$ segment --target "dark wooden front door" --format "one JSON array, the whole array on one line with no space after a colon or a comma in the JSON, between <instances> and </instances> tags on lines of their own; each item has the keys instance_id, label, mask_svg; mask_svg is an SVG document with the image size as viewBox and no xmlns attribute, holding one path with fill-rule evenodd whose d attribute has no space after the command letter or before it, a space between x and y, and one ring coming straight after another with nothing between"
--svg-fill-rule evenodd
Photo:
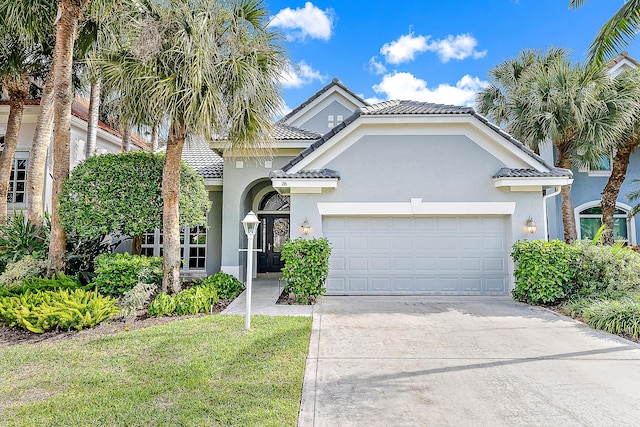
<instances>
[{"instance_id":1,"label":"dark wooden front door","mask_svg":"<svg viewBox=\"0 0 640 427\"><path fill-rule=\"evenodd\" d=\"M263 251L258 253L258 272L278 272L282 270L284 264L280 257L283 244L289 240L290 230L290 219L288 215L276 214L272 215L260 215L261 225L259 229L259 241Z\"/></svg>"}]
</instances>

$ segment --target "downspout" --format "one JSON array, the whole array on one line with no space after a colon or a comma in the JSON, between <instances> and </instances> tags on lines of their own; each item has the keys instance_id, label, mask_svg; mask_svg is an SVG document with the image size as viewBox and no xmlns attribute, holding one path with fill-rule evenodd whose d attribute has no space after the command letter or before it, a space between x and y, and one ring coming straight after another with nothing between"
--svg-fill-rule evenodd
<instances>
[{"instance_id":1,"label":"downspout","mask_svg":"<svg viewBox=\"0 0 640 427\"><path fill-rule=\"evenodd\" d=\"M549 241L548 228L548 224L547 203L547 199L552 198L550 197L557 196L561 191L561 186L555 186L555 191L549 194L545 194L543 197L543 217L544 233L544 237L545 241Z\"/></svg>"}]
</instances>

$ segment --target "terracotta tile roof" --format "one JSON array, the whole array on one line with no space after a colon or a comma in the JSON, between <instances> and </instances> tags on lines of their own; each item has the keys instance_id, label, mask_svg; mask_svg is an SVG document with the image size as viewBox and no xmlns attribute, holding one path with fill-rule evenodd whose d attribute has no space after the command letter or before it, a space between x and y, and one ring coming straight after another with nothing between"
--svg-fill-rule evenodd
<instances>
[{"instance_id":1,"label":"terracotta tile roof","mask_svg":"<svg viewBox=\"0 0 640 427\"><path fill-rule=\"evenodd\" d=\"M633 58L629 56L627 51L624 51L611 60L604 65L604 68L609 69L613 68L614 66L620 62L625 59L629 61L635 65L635 66L640 67L640 63L636 60Z\"/></svg>"},{"instance_id":2,"label":"terracotta tile roof","mask_svg":"<svg viewBox=\"0 0 640 427\"><path fill-rule=\"evenodd\" d=\"M88 123L88 113L89 101L84 98L75 98L72 107L72 115ZM147 151L151 150L151 143L133 132L132 137L132 143L142 149ZM122 136L120 132L101 121L99 121L98 126L102 130L120 138ZM40 105L40 99L27 99L24 105ZM9 100L0 100L0 105L9 105Z\"/></svg>"}]
</instances>

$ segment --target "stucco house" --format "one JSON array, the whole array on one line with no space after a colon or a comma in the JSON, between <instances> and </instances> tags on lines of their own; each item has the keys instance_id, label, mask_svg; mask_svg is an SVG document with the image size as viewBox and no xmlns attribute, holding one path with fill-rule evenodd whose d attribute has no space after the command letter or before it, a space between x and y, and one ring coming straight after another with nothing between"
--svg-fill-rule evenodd
<instances>
[{"instance_id":1,"label":"stucco house","mask_svg":"<svg viewBox=\"0 0 640 427\"><path fill-rule=\"evenodd\" d=\"M546 203L561 187L573 181L571 171L556 168L470 108L409 101L389 101L371 106L335 79L274 125L274 155L267 160L248 160L235 157L216 142L186 144L183 158L204 176L212 205L206 230L187 230L184 249L185 269L190 273L214 273L220 270L245 278L246 241L240 220L252 209L262 221L255 244L257 251L254 274L281 270L280 247L289 238L327 236L333 247L327 293L337 295L396 294L506 295L511 290L513 267L509 255L511 245L518 239L545 238ZM155 232L146 236L144 246L149 254L159 252L160 236ZM533 234L526 225L531 219L539 225Z\"/></svg>"},{"instance_id":2,"label":"stucco house","mask_svg":"<svg viewBox=\"0 0 640 427\"><path fill-rule=\"evenodd\" d=\"M10 183L9 202L8 208L10 213L26 209L26 176L28 168L30 150L39 110L39 99L31 99L26 102L20 130L18 144L13 165L13 172ZM70 162L71 169L86 158L85 153L88 117L88 103L86 99L76 98L72 106L71 129ZM104 123L99 122L96 145L96 154L121 151L121 133ZM43 195L44 207L49 212L51 205L52 163L52 152L49 150L45 180L45 191ZM0 151L4 140L9 112L9 102L0 100ZM132 135L132 150L151 150L151 144L137 135Z\"/></svg>"}]
</instances>

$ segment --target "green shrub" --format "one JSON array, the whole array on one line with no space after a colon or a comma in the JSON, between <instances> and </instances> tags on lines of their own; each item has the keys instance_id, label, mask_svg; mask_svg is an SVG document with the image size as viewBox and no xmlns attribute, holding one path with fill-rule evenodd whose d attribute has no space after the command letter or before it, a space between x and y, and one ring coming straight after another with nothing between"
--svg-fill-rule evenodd
<instances>
[{"instance_id":1,"label":"green shrub","mask_svg":"<svg viewBox=\"0 0 640 427\"><path fill-rule=\"evenodd\" d=\"M640 302L637 297L635 298L628 297L620 300L600 300L596 301L584 308L582 315L583 320L588 324L595 328L616 334L627 334L638 340L640 336Z\"/></svg>"},{"instance_id":2,"label":"green shrub","mask_svg":"<svg viewBox=\"0 0 640 427\"><path fill-rule=\"evenodd\" d=\"M0 276L0 287L13 288L21 285L25 279L41 275L46 272L47 266L47 261L35 258L30 255L25 255L24 257L7 265L4 272Z\"/></svg>"},{"instance_id":3,"label":"green shrub","mask_svg":"<svg viewBox=\"0 0 640 427\"><path fill-rule=\"evenodd\" d=\"M280 258L286 263L282 271L283 278L286 282L285 291L295 296L298 302L308 304L326 293L325 284L329 269L329 260L331 249L328 240L324 238L305 239L299 238L285 242Z\"/></svg>"},{"instance_id":4,"label":"green shrub","mask_svg":"<svg viewBox=\"0 0 640 427\"><path fill-rule=\"evenodd\" d=\"M67 276L62 273L57 273L51 278L33 277L24 279L21 285L11 288L0 288L0 296L15 296L23 294L27 292L50 291L63 290L61 289L72 290L78 289L87 290L93 288L93 285L82 285L78 279L74 277Z\"/></svg>"},{"instance_id":5,"label":"green shrub","mask_svg":"<svg viewBox=\"0 0 640 427\"><path fill-rule=\"evenodd\" d=\"M162 280L162 258L158 257L150 257L126 254L105 254L99 255L96 259L96 276L94 283L97 288L101 293L118 298L138 284L139 282L160 285Z\"/></svg>"},{"instance_id":6,"label":"green shrub","mask_svg":"<svg viewBox=\"0 0 640 427\"><path fill-rule=\"evenodd\" d=\"M150 301L153 296L158 290L158 285L155 284L139 283L128 291L124 293L118 304L121 309L119 316L122 317L126 317L135 315L137 311L143 309L146 304Z\"/></svg>"},{"instance_id":7,"label":"green shrub","mask_svg":"<svg viewBox=\"0 0 640 427\"><path fill-rule=\"evenodd\" d=\"M210 283L203 285L197 285L180 292L173 297L165 293L160 293L152 302L149 307L148 312L150 316L176 315L186 315L211 312L214 306L219 299L214 284Z\"/></svg>"},{"instance_id":8,"label":"green shrub","mask_svg":"<svg viewBox=\"0 0 640 427\"><path fill-rule=\"evenodd\" d=\"M572 280L575 274L576 254L576 249L558 240L546 242L540 240L524 241L515 242L511 255L515 263L515 270L514 274L516 285L512 293L515 300L537 304L551 304L559 302L567 297L572 291Z\"/></svg>"},{"instance_id":9,"label":"green shrub","mask_svg":"<svg viewBox=\"0 0 640 427\"><path fill-rule=\"evenodd\" d=\"M95 260L100 254L112 253L112 246L107 243L107 239L103 236L95 238L81 238L71 233L67 235L67 244L65 257L66 261L65 266L65 270L66 274L76 276L85 284L92 282L95 278Z\"/></svg>"},{"instance_id":10,"label":"green shrub","mask_svg":"<svg viewBox=\"0 0 640 427\"><path fill-rule=\"evenodd\" d=\"M21 259L26 255L30 255L37 259L45 259L47 256L49 244L50 225L47 217L43 226L34 226L21 212L17 215L8 219L6 224L0 224L0 270L3 270L9 263L17 261Z\"/></svg>"},{"instance_id":11,"label":"green shrub","mask_svg":"<svg viewBox=\"0 0 640 427\"><path fill-rule=\"evenodd\" d=\"M238 280L232 275L221 272L219 272L214 275L206 277L199 282L200 285L207 285L211 284L216 290L219 298L228 299L236 298L242 291L244 287L243 283Z\"/></svg>"},{"instance_id":12,"label":"green shrub","mask_svg":"<svg viewBox=\"0 0 640 427\"><path fill-rule=\"evenodd\" d=\"M69 330L73 329L80 330L93 327L118 312L119 308L115 306L116 300L109 297L102 296L97 292L88 292L81 289L70 290L63 289L55 291L28 291L18 296L6 296L0 298L0 319L11 326L18 326L35 333L41 333L55 329Z\"/></svg>"},{"instance_id":13,"label":"green shrub","mask_svg":"<svg viewBox=\"0 0 640 427\"><path fill-rule=\"evenodd\" d=\"M622 290L640 291L640 255L629 248L620 246L609 246L591 243L587 241L577 241L571 244L576 250L577 256L575 260L575 275L574 280L577 294L587 295L607 290L611 291Z\"/></svg>"}]
</instances>

